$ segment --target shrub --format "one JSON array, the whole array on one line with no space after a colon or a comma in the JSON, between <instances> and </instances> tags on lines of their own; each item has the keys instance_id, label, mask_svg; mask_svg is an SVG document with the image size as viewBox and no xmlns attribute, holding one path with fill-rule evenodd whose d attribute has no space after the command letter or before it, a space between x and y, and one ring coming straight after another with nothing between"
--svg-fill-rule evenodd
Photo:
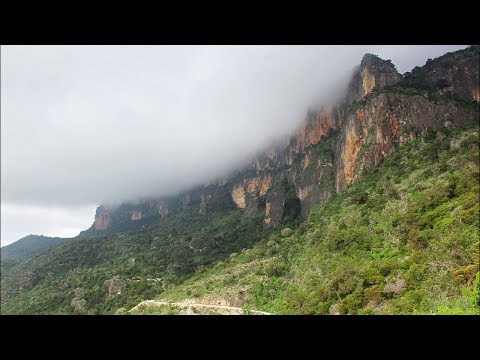
<instances>
[{"instance_id":1,"label":"shrub","mask_svg":"<svg viewBox=\"0 0 480 360\"><path fill-rule=\"evenodd\" d=\"M286 228L281 231L281 235L284 237L288 237L293 234L293 230L289 228Z\"/></svg>"},{"instance_id":2,"label":"shrub","mask_svg":"<svg viewBox=\"0 0 480 360\"><path fill-rule=\"evenodd\" d=\"M350 294L346 297L340 302L339 310L341 314L355 314L359 311L358 310L362 308L364 298L363 295L363 291L361 288L357 288L354 292Z\"/></svg>"}]
</instances>

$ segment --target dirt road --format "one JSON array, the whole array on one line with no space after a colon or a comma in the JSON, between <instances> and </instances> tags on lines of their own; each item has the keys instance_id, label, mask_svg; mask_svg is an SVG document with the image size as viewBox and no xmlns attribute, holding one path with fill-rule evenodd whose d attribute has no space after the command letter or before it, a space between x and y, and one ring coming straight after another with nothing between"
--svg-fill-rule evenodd
<instances>
[{"instance_id":1,"label":"dirt road","mask_svg":"<svg viewBox=\"0 0 480 360\"><path fill-rule=\"evenodd\" d=\"M178 308L190 309L195 308L204 308L221 310L225 312L225 314L236 315L243 315L245 310L241 309L243 308L218 305L204 304L185 302L168 302L152 300L147 300L140 303L130 310L131 312L135 310L139 310L142 306L161 306L165 305L172 306ZM272 315L271 313L253 310L250 310L250 313L254 315ZM193 310L188 313L195 313Z\"/></svg>"}]
</instances>

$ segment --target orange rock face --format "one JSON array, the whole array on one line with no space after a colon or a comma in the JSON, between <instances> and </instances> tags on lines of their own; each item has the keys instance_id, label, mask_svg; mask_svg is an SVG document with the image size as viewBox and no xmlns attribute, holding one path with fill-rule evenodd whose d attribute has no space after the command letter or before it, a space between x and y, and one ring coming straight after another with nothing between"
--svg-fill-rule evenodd
<instances>
[{"instance_id":1,"label":"orange rock face","mask_svg":"<svg viewBox=\"0 0 480 360\"><path fill-rule=\"evenodd\" d=\"M261 196L265 195L268 191L272 183L272 176L268 174L262 179L262 181L260 185L260 196Z\"/></svg>"},{"instance_id":2,"label":"orange rock face","mask_svg":"<svg viewBox=\"0 0 480 360\"><path fill-rule=\"evenodd\" d=\"M336 175L337 177L337 192L343 190L339 187L341 182L340 180L343 174L345 181L346 185L349 185L352 181L354 177L355 173L355 168L357 164L359 155L364 138L366 135L364 132L359 134L356 131L354 126L350 126L346 132L346 139L345 146L342 150L342 157L343 161L341 164L340 172L339 170Z\"/></svg>"},{"instance_id":3,"label":"orange rock face","mask_svg":"<svg viewBox=\"0 0 480 360\"><path fill-rule=\"evenodd\" d=\"M258 191L260 196L265 195L268 191L271 185L273 180L271 175L267 174L261 180L258 176L244 181L244 183L239 184L235 185L232 191L231 195L233 200L237 206L237 208L246 208L246 201L245 192L252 194L256 193Z\"/></svg>"},{"instance_id":4,"label":"orange rock face","mask_svg":"<svg viewBox=\"0 0 480 360\"><path fill-rule=\"evenodd\" d=\"M259 182L259 179L257 178L253 178L249 180L248 179L247 186L247 192L249 193L253 193L257 190Z\"/></svg>"},{"instance_id":5,"label":"orange rock face","mask_svg":"<svg viewBox=\"0 0 480 360\"><path fill-rule=\"evenodd\" d=\"M242 208L243 210L246 206L245 198L245 194L243 186L243 184L235 185L232 191L232 199L235 203L237 206L237 208Z\"/></svg>"},{"instance_id":6,"label":"orange rock face","mask_svg":"<svg viewBox=\"0 0 480 360\"><path fill-rule=\"evenodd\" d=\"M323 107L320 111L316 113L314 117L307 118L304 123L302 128L298 131L297 136L297 151L306 147L310 145L316 144L320 141L321 137L327 135L330 129L335 129L336 125L334 116L331 107Z\"/></svg>"},{"instance_id":7,"label":"orange rock face","mask_svg":"<svg viewBox=\"0 0 480 360\"><path fill-rule=\"evenodd\" d=\"M265 219L264 221L266 225L269 225L271 221L270 215L271 207L271 203L267 202L266 205L266 214Z\"/></svg>"},{"instance_id":8,"label":"orange rock face","mask_svg":"<svg viewBox=\"0 0 480 360\"><path fill-rule=\"evenodd\" d=\"M131 214L131 220L134 221L140 220L142 217L142 213L139 211L133 211Z\"/></svg>"},{"instance_id":9,"label":"orange rock face","mask_svg":"<svg viewBox=\"0 0 480 360\"><path fill-rule=\"evenodd\" d=\"M355 132L350 131L347 136L347 141L345 149L345 155L346 155L344 163L345 165L345 178L347 185L350 184L354 176L354 170L358 160L358 156L361 148L363 136L362 135L358 136Z\"/></svg>"},{"instance_id":10,"label":"orange rock face","mask_svg":"<svg viewBox=\"0 0 480 360\"><path fill-rule=\"evenodd\" d=\"M95 229L98 230L104 230L108 228L111 222L111 217L109 212L105 207L101 206L97 211L97 213L95 217Z\"/></svg>"}]
</instances>

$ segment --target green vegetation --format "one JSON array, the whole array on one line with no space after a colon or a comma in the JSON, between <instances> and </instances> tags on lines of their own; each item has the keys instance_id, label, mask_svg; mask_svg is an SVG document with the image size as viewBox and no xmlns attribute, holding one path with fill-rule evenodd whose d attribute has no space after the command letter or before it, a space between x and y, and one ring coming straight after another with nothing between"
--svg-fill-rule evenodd
<instances>
[{"instance_id":1,"label":"green vegetation","mask_svg":"<svg viewBox=\"0 0 480 360\"><path fill-rule=\"evenodd\" d=\"M244 218L241 210L212 211L207 217L198 214L198 207L186 209L151 226L140 231L79 239L73 242L55 247L44 253L27 258L6 260L1 262L2 284L1 313L17 313L32 314L55 313L63 314L78 313L98 314L103 313L114 313L121 307L129 309L143 300L151 299L156 294L186 279L196 271L201 273L208 266L226 258L231 254L250 247L270 231L262 231L263 216L252 219ZM109 294L109 285L114 277L119 277L118 285L120 293Z\"/></svg>"}]
</instances>

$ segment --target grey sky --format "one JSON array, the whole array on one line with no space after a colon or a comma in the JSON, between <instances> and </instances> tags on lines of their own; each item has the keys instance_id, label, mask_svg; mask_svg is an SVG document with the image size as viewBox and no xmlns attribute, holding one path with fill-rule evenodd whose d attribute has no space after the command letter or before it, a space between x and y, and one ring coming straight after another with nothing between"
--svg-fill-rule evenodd
<instances>
[{"instance_id":1,"label":"grey sky","mask_svg":"<svg viewBox=\"0 0 480 360\"><path fill-rule=\"evenodd\" d=\"M401 73L432 58L466 46L1 46L1 178L2 224L1 241L4 245L30 233L72 236L91 225L96 204L145 196L170 194L224 174L239 166L273 138L294 131L310 106L328 102L342 91L353 67L359 63L363 54L369 52L391 59Z\"/></svg>"}]
</instances>

